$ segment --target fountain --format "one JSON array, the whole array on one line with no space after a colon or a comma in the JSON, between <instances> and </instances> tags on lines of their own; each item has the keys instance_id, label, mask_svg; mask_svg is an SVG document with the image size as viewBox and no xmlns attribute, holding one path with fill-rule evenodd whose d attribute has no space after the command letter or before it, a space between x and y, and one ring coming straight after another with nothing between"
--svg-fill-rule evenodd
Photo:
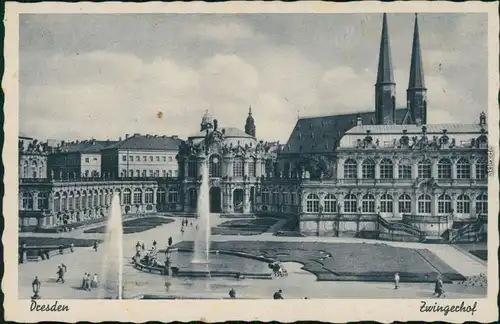
<instances>
[{"instance_id":1,"label":"fountain","mask_svg":"<svg viewBox=\"0 0 500 324\"><path fill-rule=\"evenodd\" d=\"M123 275L123 239L122 241L123 232L121 215L120 196L116 192L113 196L105 235L103 265L101 276L101 288L100 293L102 298L122 299Z\"/></svg>"},{"instance_id":2,"label":"fountain","mask_svg":"<svg viewBox=\"0 0 500 324\"><path fill-rule=\"evenodd\" d=\"M209 263L210 241L210 234L211 236L209 201L208 164L204 161L201 165L200 170L202 178L199 193L197 205L198 221L199 228L194 241L194 255L192 263Z\"/></svg>"}]
</instances>

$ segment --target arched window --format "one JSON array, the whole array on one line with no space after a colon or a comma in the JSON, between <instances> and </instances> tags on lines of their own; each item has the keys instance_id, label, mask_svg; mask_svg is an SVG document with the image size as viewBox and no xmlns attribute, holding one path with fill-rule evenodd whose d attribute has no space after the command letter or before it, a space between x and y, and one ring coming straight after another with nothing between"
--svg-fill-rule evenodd
<instances>
[{"instance_id":1,"label":"arched window","mask_svg":"<svg viewBox=\"0 0 500 324\"><path fill-rule=\"evenodd\" d=\"M143 178L147 177L147 170L142 170L142 176Z\"/></svg>"},{"instance_id":2,"label":"arched window","mask_svg":"<svg viewBox=\"0 0 500 324\"><path fill-rule=\"evenodd\" d=\"M478 215L481 214L487 214L488 212L488 199L487 194L482 194L476 197L476 212Z\"/></svg>"},{"instance_id":3,"label":"arched window","mask_svg":"<svg viewBox=\"0 0 500 324\"><path fill-rule=\"evenodd\" d=\"M31 193L25 192L22 197L22 202L23 210L32 210L33 208L33 197Z\"/></svg>"},{"instance_id":4,"label":"arched window","mask_svg":"<svg viewBox=\"0 0 500 324\"><path fill-rule=\"evenodd\" d=\"M117 194L119 198L120 204L124 204L123 201L122 194L120 189L116 188L114 192L114 194Z\"/></svg>"},{"instance_id":5,"label":"arched window","mask_svg":"<svg viewBox=\"0 0 500 324\"><path fill-rule=\"evenodd\" d=\"M409 195L405 193L405 194L400 195L398 201L399 213L410 213L411 211L411 199L410 195Z\"/></svg>"},{"instance_id":6,"label":"arched window","mask_svg":"<svg viewBox=\"0 0 500 324\"><path fill-rule=\"evenodd\" d=\"M347 159L344 163L344 178L347 179L357 179L357 163L355 160L351 159Z\"/></svg>"},{"instance_id":7,"label":"arched window","mask_svg":"<svg viewBox=\"0 0 500 324\"><path fill-rule=\"evenodd\" d=\"M198 175L198 164L196 160L197 159L192 158L188 160L188 177L197 177Z\"/></svg>"},{"instance_id":8,"label":"arched window","mask_svg":"<svg viewBox=\"0 0 500 324\"><path fill-rule=\"evenodd\" d=\"M73 210L74 208L74 194L72 190L69 194L68 199L68 208L69 210Z\"/></svg>"},{"instance_id":9,"label":"arched window","mask_svg":"<svg viewBox=\"0 0 500 324\"><path fill-rule=\"evenodd\" d=\"M158 188L157 193L157 204L164 204L166 200L165 201L165 196L166 192L164 188Z\"/></svg>"},{"instance_id":10,"label":"arched window","mask_svg":"<svg viewBox=\"0 0 500 324\"><path fill-rule=\"evenodd\" d=\"M430 160L428 159L427 159L420 161L418 164L418 177L427 179L431 178L432 173L431 168L432 170L432 164Z\"/></svg>"},{"instance_id":11,"label":"arched window","mask_svg":"<svg viewBox=\"0 0 500 324\"><path fill-rule=\"evenodd\" d=\"M483 158L481 158L477 160L475 164L476 174L476 179L486 179L487 175L487 164L485 159Z\"/></svg>"},{"instance_id":12,"label":"arched window","mask_svg":"<svg viewBox=\"0 0 500 324\"><path fill-rule=\"evenodd\" d=\"M248 176L253 177L257 176L256 175L256 160L254 158L250 158L248 161Z\"/></svg>"},{"instance_id":13,"label":"arched window","mask_svg":"<svg viewBox=\"0 0 500 324\"><path fill-rule=\"evenodd\" d=\"M268 191L267 190L263 190L262 193L262 204L264 205L268 205L270 202L270 195Z\"/></svg>"},{"instance_id":14,"label":"arched window","mask_svg":"<svg viewBox=\"0 0 500 324\"><path fill-rule=\"evenodd\" d=\"M244 173L243 166L244 164L243 157L239 156L235 157L234 156L233 165L233 176L236 177L242 177Z\"/></svg>"},{"instance_id":15,"label":"arched window","mask_svg":"<svg viewBox=\"0 0 500 324\"><path fill-rule=\"evenodd\" d=\"M470 199L467 195L461 194L463 195L458 196L457 201L457 213L460 214L470 214Z\"/></svg>"},{"instance_id":16,"label":"arched window","mask_svg":"<svg viewBox=\"0 0 500 324\"><path fill-rule=\"evenodd\" d=\"M99 199L98 204L99 206L103 206L104 203L103 190L100 190L99 193Z\"/></svg>"},{"instance_id":17,"label":"arched window","mask_svg":"<svg viewBox=\"0 0 500 324\"><path fill-rule=\"evenodd\" d=\"M192 208L196 208L197 206L198 195L197 190L196 188L190 188L188 192L189 204L190 207Z\"/></svg>"},{"instance_id":18,"label":"arched window","mask_svg":"<svg viewBox=\"0 0 500 324\"><path fill-rule=\"evenodd\" d=\"M142 202L142 190L138 188L137 187L134 191L133 196L133 203L136 204L141 204Z\"/></svg>"},{"instance_id":19,"label":"arched window","mask_svg":"<svg viewBox=\"0 0 500 324\"><path fill-rule=\"evenodd\" d=\"M380 211L383 213L393 213L393 197L389 194L385 194L381 196L380 205Z\"/></svg>"},{"instance_id":20,"label":"arched window","mask_svg":"<svg viewBox=\"0 0 500 324\"><path fill-rule=\"evenodd\" d=\"M418 199L418 213L423 214L430 214L431 212L431 198L429 195L425 194L421 195L420 195Z\"/></svg>"},{"instance_id":21,"label":"arched window","mask_svg":"<svg viewBox=\"0 0 500 324\"><path fill-rule=\"evenodd\" d=\"M365 179L374 179L375 177L375 163L372 159L368 159L362 162L362 178Z\"/></svg>"},{"instance_id":22,"label":"arched window","mask_svg":"<svg viewBox=\"0 0 500 324\"><path fill-rule=\"evenodd\" d=\"M176 189L174 188L170 188L168 194L168 202L171 203L177 203L178 201L178 193Z\"/></svg>"},{"instance_id":23,"label":"arched window","mask_svg":"<svg viewBox=\"0 0 500 324\"><path fill-rule=\"evenodd\" d=\"M78 210L81 209L81 202L80 193L78 190L75 195L75 206L74 208Z\"/></svg>"},{"instance_id":24,"label":"arched window","mask_svg":"<svg viewBox=\"0 0 500 324\"><path fill-rule=\"evenodd\" d=\"M402 159L399 161L398 168L398 173L399 179L405 179L407 180L412 179L412 167L411 162L407 159Z\"/></svg>"},{"instance_id":25,"label":"arched window","mask_svg":"<svg viewBox=\"0 0 500 324\"><path fill-rule=\"evenodd\" d=\"M60 195L57 191L54 195L53 201L54 203L54 211L57 213L61 211L61 208L60 203L61 203L60 199Z\"/></svg>"},{"instance_id":26,"label":"arched window","mask_svg":"<svg viewBox=\"0 0 500 324\"><path fill-rule=\"evenodd\" d=\"M153 189L149 188L148 187L145 191L145 203L148 204L152 204L154 201L154 193Z\"/></svg>"},{"instance_id":27,"label":"arched window","mask_svg":"<svg viewBox=\"0 0 500 324\"><path fill-rule=\"evenodd\" d=\"M210 165L209 170L209 176L212 177L221 177L221 159L218 155L214 154L215 155L211 155L209 161Z\"/></svg>"},{"instance_id":28,"label":"arched window","mask_svg":"<svg viewBox=\"0 0 500 324\"><path fill-rule=\"evenodd\" d=\"M127 188L128 189L124 189L123 194L123 204L131 204L131 190Z\"/></svg>"},{"instance_id":29,"label":"arched window","mask_svg":"<svg viewBox=\"0 0 500 324\"><path fill-rule=\"evenodd\" d=\"M94 207L98 207L99 205L99 194L97 190L94 190L93 197L93 203Z\"/></svg>"},{"instance_id":30,"label":"arched window","mask_svg":"<svg viewBox=\"0 0 500 324\"><path fill-rule=\"evenodd\" d=\"M81 207L83 209L87 208L87 195L86 191L82 191L81 198L82 202Z\"/></svg>"},{"instance_id":31,"label":"arched window","mask_svg":"<svg viewBox=\"0 0 500 324\"><path fill-rule=\"evenodd\" d=\"M357 211L357 197L353 194L347 194L344 198L344 212L347 213L356 213Z\"/></svg>"},{"instance_id":32,"label":"arched window","mask_svg":"<svg viewBox=\"0 0 500 324\"><path fill-rule=\"evenodd\" d=\"M141 171L140 170L136 170L136 177L140 177L141 175Z\"/></svg>"},{"instance_id":33,"label":"arched window","mask_svg":"<svg viewBox=\"0 0 500 324\"><path fill-rule=\"evenodd\" d=\"M324 199L324 211L327 213L333 213L337 212L337 202L335 196L332 194L330 193L326 195Z\"/></svg>"},{"instance_id":34,"label":"arched window","mask_svg":"<svg viewBox=\"0 0 500 324\"><path fill-rule=\"evenodd\" d=\"M88 202L88 206L86 207L91 208L92 208L93 198L93 192L90 190L89 189L87 201Z\"/></svg>"},{"instance_id":35,"label":"arched window","mask_svg":"<svg viewBox=\"0 0 500 324\"><path fill-rule=\"evenodd\" d=\"M469 161L468 161L465 159L462 158L457 161L457 179L470 179L471 175L471 169Z\"/></svg>"},{"instance_id":36,"label":"arched window","mask_svg":"<svg viewBox=\"0 0 500 324\"><path fill-rule=\"evenodd\" d=\"M134 177L134 170L129 170L129 177Z\"/></svg>"},{"instance_id":37,"label":"arched window","mask_svg":"<svg viewBox=\"0 0 500 324\"><path fill-rule=\"evenodd\" d=\"M319 197L315 194L309 194L306 198L306 212L311 213L315 213L319 212Z\"/></svg>"},{"instance_id":38,"label":"arched window","mask_svg":"<svg viewBox=\"0 0 500 324\"><path fill-rule=\"evenodd\" d=\"M383 179L393 179L393 165L392 161L386 158L385 158L381 161L380 166L380 178Z\"/></svg>"},{"instance_id":39,"label":"arched window","mask_svg":"<svg viewBox=\"0 0 500 324\"><path fill-rule=\"evenodd\" d=\"M47 193L38 193L37 200L37 209L40 210L48 209L48 197Z\"/></svg>"},{"instance_id":40,"label":"arched window","mask_svg":"<svg viewBox=\"0 0 500 324\"><path fill-rule=\"evenodd\" d=\"M439 160L438 165L438 178L441 179L450 179L452 176L452 164L450 160L446 158L443 158Z\"/></svg>"},{"instance_id":41,"label":"arched window","mask_svg":"<svg viewBox=\"0 0 500 324\"><path fill-rule=\"evenodd\" d=\"M446 194L442 194L438 199L438 213L441 214L448 214L452 212L452 202L450 196Z\"/></svg>"},{"instance_id":42,"label":"arched window","mask_svg":"<svg viewBox=\"0 0 500 324\"><path fill-rule=\"evenodd\" d=\"M154 171L153 170L149 170L149 177L153 177L154 175Z\"/></svg>"},{"instance_id":43,"label":"arched window","mask_svg":"<svg viewBox=\"0 0 500 324\"><path fill-rule=\"evenodd\" d=\"M374 213L375 211L375 197L371 194L365 194L362 198L362 212L365 213Z\"/></svg>"},{"instance_id":44,"label":"arched window","mask_svg":"<svg viewBox=\"0 0 500 324\"><path fill-rule=\"evenodd\" d=\"M67 200L67 193L65 192L63 192L61 202L61 207L62 211L67 211L68 207Z\"/></svg>"},{"instance_id":45,"label":"arched window","mask_svg":"<svg viewBox=\"0 0 500 324\"><path fill-rule=\"evenodd\" d=\"M38 168L37 163L36 161L32 161L31 168L32 174L32 178L37 178L37 174Z\"/></svg>"}]
</instances>

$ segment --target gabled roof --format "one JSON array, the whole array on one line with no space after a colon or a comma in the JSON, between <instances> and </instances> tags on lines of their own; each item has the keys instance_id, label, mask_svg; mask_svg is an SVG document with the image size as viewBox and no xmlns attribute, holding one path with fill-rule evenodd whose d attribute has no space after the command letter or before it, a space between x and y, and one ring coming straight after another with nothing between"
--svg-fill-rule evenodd
<instances>
[{"instance_id":1,"label":"gabled roof","mask_svg":"<svg viewBox=\"0 0 500 324\"><path fill-rule=\"evenodd\" d=\"M56 153L98 153L104 148L111 145L117 143L117 141L105 140L107 141L93 140L86 140L84 141L72 142L66 143L60 146L59 150L56 151Z\"/></svg>"},{"instance_id":2,"label":"gabled roof","mask_svg":"<svg viewBox=\"0 0 500 324\"><path fill-rule=\"evenodd\" d=\"M279 154L295 154L322 153L333 152L343 135L350 129L356 126L358 115L363 125L370 125L375 123L375 112L367 112L344 114L316 117L300 118L297 122L286 144ZM404 108L400 109L396 109L396 123L400 124L405 116L407 109Z\"/></svg>"},{"instance_id":3,"label":"gabled roof","mask_svg":"<svg viewBox=\"0 0 500 324\"><path fill-rule=\"evenodd\" d=\"M148 135L134 134L134 135L116 143L116 144L108 146L104 149L123 149L146 150L173 150L177 151L179 147L183 140L175 136L175 137L152 135Z\"/></svg>"}]
</instances>

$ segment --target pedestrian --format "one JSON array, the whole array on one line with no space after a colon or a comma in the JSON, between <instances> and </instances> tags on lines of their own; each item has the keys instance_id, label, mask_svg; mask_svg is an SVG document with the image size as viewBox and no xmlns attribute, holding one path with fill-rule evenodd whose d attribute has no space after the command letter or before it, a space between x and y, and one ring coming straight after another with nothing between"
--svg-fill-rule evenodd
<instances>
[{"instance_id":1,"label":"pedestrian","mask_svg":"<svg viewBox=\"0 0 500 324\"><path fill-rule=\"evenodd\" d=\"M64 269L60 266L58 266L58 270L57 273L58 277L56 281L57 284L60 280L62 284L63 283L65 282L64 277Z\"/></svg>"},{"instance_id":2,"label":"pedestrian","mask_svg":"<svg viewBox=\"0 0 500 324\"><path fill-rule=\"evenodd\" d=\"M435 284L435 290L434 295L437 295L438 298L443 297L445 297L444 292L444 284L442 279L441 276L438 276L438 277Z\"/></svg>"},{"instance_id":3,"label":"pedestrian","mask_svg":"<svg viewBox=\"0 0 500 324\"><path fill-rule=\"evenodd\" d=\"M282 290L280 289L274 293L273 298L273 299L277 300L275 299L283 299L282 294Z\"/></svg>"},{"instance_id":4,"label":"pedestrian","mask_svg":"<svg viewBox=\"0 0 500 324\"><path fill-rule=\"evenodd\" d=\"M232 299L236 298L236 293L233 287L229 292L230 299L231 297Z\"/></svg>"},{"instance_id":5,"label":"pedestrian","mask_svg":"<svg viewBox=\"0 0 500 324\"><path fill-rule=\"evenodd\" d=\"M90 291L91 291L91 285L90 280L91 282L90 273L91 272L87 273L85 280L85 290Z\"/></svg>"},{"instance_id":6,"label":"pedestrian","mask_svg":"<svg viewBox=\"0 0 500 324\"><path fill-rule=\"evenodd\" d=\"M397 271L394 276L394 282L395 286L394 289L398 289L399 287L399 283L400 279L399 274Z\"/></svg>"},{"instance_id":7,"label":"pedestrian","mask_svg":"<svg viewBox=\"0 0 500 324\"><path fill-rule=\"evenodd\" d=\"M169 280L167 279L165 282L165 287L167 292L169 292L169 291L171 284Z\"/></svg>"},{"instance_id":8,"label":"pedestrian","mask_svg":"<svg viewBox=\"0 0 500 324\"><path fill-rule=\"evenodd\" d=\"M191 221L190 224L191 228L193 225L193 223Z\"/></svg>"},{"instance_id":9,"label":"pedestrian","mask_svg":"<svg viewBox=\"0 0 500 324\"><path fill-rule=\"evenodd\" d=\"M91 286L94 288L97 288L98 286L98 280L97 273L95 273L93 277L91 282Z\"/></svg>"},{"instance_id":10,"label":"pedestrian","mask_svg":"<svg viewBox=\"0 0 500 324\"><path fill-rule=\"evenodd\" d=\"M93 245L93 247L95 251L96 253L98 249L98 243L96 240Z\"/></svg>"},{"instance_id":11,"label":"pedestrian","mask_svg":"<svg viewBox=\"0 0 500 324\"><path fill-rule=\"evenodd\" d=\"M168 241L168 245L171 246L173 244L173 240L172 237L169 237Z\"/></svg>"},{"instance_id":12,"label":"pedestrian","mask_svg":"<svg viewBox=\"0 0 500 324\"><path fill-rule=\"evenodd\" d=\"M143 241L142 245L142 249L144 252L145 248L145 245Z\"/></svg>"},{"instance_id":13,"label":"pedestrian","mask_svg":"<svg viewBox=\"0 0 500 324\"><path fill-rule=\"evenodd\" d=\"M85 273L82 279L81 289L86 289L86 285L85 287L86 283L87 273Z\"/></svg>"},{"instance_id":14,"label":"pedestrian","mask_svg":"<svg viewBox=\"0 0 500 324\"><path fill-rule=\"evenodd\" d=\"M70 246L70 251L73 252L74 252L74 243L71 243Z\"/></svg>"}]
</instances>

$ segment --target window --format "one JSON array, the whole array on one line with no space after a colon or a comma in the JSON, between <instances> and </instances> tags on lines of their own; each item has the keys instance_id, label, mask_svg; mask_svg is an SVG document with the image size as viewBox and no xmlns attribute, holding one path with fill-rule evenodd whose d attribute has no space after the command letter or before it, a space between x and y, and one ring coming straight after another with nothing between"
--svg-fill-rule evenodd
<instances>
[{"instance_id":1,"label":"window","mask_svg":"<svg viewBox=\"0 0 500 324\"><path fill-rule=\"evenodd\" d=\"M69 210L73 210L74 208L74 196L73 192L70 192L68 199L68 208Z\"/></svg>"},{"instance_id":2,"label":"window","mask_svg":"<svg viewBox=\"0 0 500 324\"><path fill-rule=\"evenodd\" d=\"M282 194L282 198L281 203L284 205L288 205L288 194L287 192L283 192Z\"/></svg>"},{"instance_id":3,"label":"window","mask_svg":"<svg viewBox=\"0 0 500 324\"><path fill-rule=\"evenodd\" d=\"M93 195L92 191L89 191L88 195L87 204L87 208L92 208L93 196Z\"/></svg>"},{"instance_id":4,"label":"window","mask_svg":"<svg viewBox=\"0 0 500 324\"><path fill-rule=\"evenodd\" d=\"M476 197L476 212L478 215L481 214L487 214L488 212L488 199L487 194L482 194Z\"/></svg>"},{"instance_id":5,"label":"window","mask_svg":"<svg viewBox=\"0 0 500 324\"><path fill-rule=\"evenodd\" d=\"M158 156L156 156L156 161L159 162L160 161L160 157Z\"/></svg>"},{"instance_id":6,"label":"window","mask_svg":"<svg viewBox=\"0 0 500 324\"><path fill-rule=\"evenodd\" d=\"M244 173L243 166L244 164L243 157L237 156L239 157L235 157L233 161L233 176L236 177L242 177Z\"/></svg>"},{"instance_id":7,"label":"window","mask_svg":"<svg viewBox=\"0 0 500 324\"><path fill-rule=\"evenodd\" d=\"M268 191L263 191L262 194L262 204L264 205L268 205L269 203L269 198L270 200L269 193Z\"/></svg>"},{"instance_id":8,"label":"window","mask_svg":"<svg viewBox=\"0 0 500 324\"><path fill-rule=\"evenodd\" d=\"M177 177L178 177L178 170L174 170L174 176Z\"/></svg>"},{"instance_id":9,"label":"window","mask_svg":"<svg viewBox=\"0 0 500 324\"><path fill-rule=\"evenodd\" d=\"M418 167L418 177L427 179L431 178L432 172L431 173L432 166L431 162L429 159L425 159L425 160L419 162Z\"/></svg>"},{"instance_id":10,"label":"window","mask_svg":"<svg viewBox=\"0 0 500 324\"><path fill-rule=\"evenodd\" d=\"M67 204L67 193L65 192L63 192L61 202L61 210L63 211L67 211L68 207Z\"/></svg>"},{"instance_id":11,"label":"window","mask_svg":"<svg viewBox=\"0 0 500 324\"><path fill-rule=\"evenodd\" d=\"M164 204L165 202L165 189L161 188L158 188L157 193L157 204Z\"/></svg>"},{"instance_id":12,"label":"window","mask_svg":"<svg viewBox=\"0 0 500 324\"><path fill-rule=\"evenodd\" d=\"M221 177L221 159L220 157L216 155L212 155L209 159L210 166L209 169L209 176L212 177Z\"/></svg>"},{"instance_id":13,"label":"window","mask_svg":"<svg viewBox=\"0 0 500 324\"><path fill-rule=\"evenodd\" d=\"M383 213L393 213L393 198L392 196L388 194L385 194L381 196L380 205L380 211Z\"/></svg>"},{"instance_id":14,"label":"window","mask_svg":"<svg viewBox=\"0 0 500 324\"><path fill-rule=\"evenodd\" d=\"M60 207L60 195L59 193L55 193L53 201L54 203L54 210L56 213L60 212L61 208ZM23 201L23 205L24 207L24 203Z\"/></svg>"},{"instance_id":15,"label":"window","mask_svg":"<svg viewBox=\"0 0 500 324\"><path fill-rule=\"evenodd\" d=\"M172 162L173 160L173 159L170 155L168 158L168 162Z\"/></svg>"},{"instance_id":16,"label":"window","mask_svg":"<svg viewBox=\"0 0 500 324\"><path fill-rule=\"evenodd\" d=\"M163 161L166 162L167 160L166 161L166 156L163 156Z\"/></svg>"},{"instance_id":17,"label":"window","mask_svg":"<svg viewBox=\"0 0 500 324\"><path fill-rule=\"evenodd\" d=\"M146 177L147 175L147 170L143 170L142 173L142 177Z\"/></svg>"},{"instance_id":18,"label":"window","mask_svg":"<svg viewBox=\"0 0 500 324\"><path fill-rule=\"evenodd\" d=\"M48 209L48 197L46 193L38 193L37 200L37 209L40 210ZM79 206L76 207L79 208Z\"/></svg>"},{"instance_id":19,"label":"window","mask_svg":"<svg viewBox=\"0 0 500 324\"><path fill-rule=\"evenodd\" d=\"M137 188L134 190L133 199L134 204L141 204L142 202L142 190L138 188Z\"/></svg>"},{"instance_id":20,"label":"window","mask_svg":"<svg viewBox=\"0 0 500 324\"><path fill-rule=\"evenodd\" d=\"M292 192L291 195L291 205L296 205L297 203L297 194Z\"/></svg>"},{"instance_id":21,"label":"window","mask_svg":"<svg viewBox=\"0 0 500 324\"><path fill-rule=\"evenodd\" d=\"M154 173L154 171L153 170L149 170L149 177L153 177Z\"/></svg>"},{"instance_id":22,"label":"window","mask_svg":"<svg viewBox=\"0 0 500 324\"><path fill-rule=\"evenodd\" d=\"M26 178L28 178L29 174L29 165L28 161L24 161L23 173L23 177Z\"/></svg>"},{"instance_id":23,"label":"window","mask_svg":"<svg viewBox=\"0 0 500 324\"><path fill-rule=\"evenodd\" d=\"M251 158L248 163L248 176L255 177L256 175L256 164L255 159ZM285 173L286 175L289 173Z\"/></svg>"},{"instance_id":24,"label":"window","mask_svg":"<svg viewBox=\"0 0 500 324\"><path fill-rule=\"evenodd\" d=\"M477 160L475 165L476 171L476 179L486 179L487 175L487 167L486 160L482 158L481 158Z\"/></svg>"},{"instance_id":25,"label":"window","mask_svg":"<svg viewBox=\"0 0 500 324\"><path fill-rule=\"evenodd\" d=\"M438 178L441 179L451 179L452 175L452 165L450 160L446 158L443 158L439 160L438 165Z\"/></svg>"},{"instance_id":26,"label":"window","mask_svg":"<svg viewBox=\"0 0 500 324\"><path fill-rule=\"evenodd\" d=\"M103 204L103 193L102 189L99 193L99 206L102 206Z\"/></svg>"},{"instance_id":27,"label":"window","mask_svg":"<svg viewBox=\"0 0 500 324\"><path fill-rule=\"evenodd\" d=\"M327 213L333 213L337 212L337 202L335 196L332 194L330 193L326 195L324 199L324 211Z\"/></svg>"},{"instance_id":28,"label":"window","mask_svg":"<svg viewBox=\"0 0 500 324\"><path fill-rule=\"evenodd\" d=\"M150 162L153 162L154 161L154 157L152 156L149 157Z\"/></svg>"},{"instance_id":29,"label":"window","mask_svg":"<svg viewBox=\"0 0 500 324\"><path fill-rule=\"evenodd\" d=\"M82 207L83 209L87 208L87 196L86 191L83 191L81 197L82 203Z\"/></svg>"},{"instance_id":30,"label":"window","mask_svg":"<svg viewBox=\"0 0 500 324\"><path fill-rule=\"evenodd\" d=\"M411 211L411 196L405 193L400 196L398 200L399 200L399 213L410 213Z\"/></svg>"},{"instance_id":31,"label":"window","mask_svg":"<svg viewBox=\"0 0 500 324\"><path fill-rule=\"evenodd\" d=\"M398 166L398 175L399 179L405 179L407 180L412 179L412 166L409 160L407 159L401 159Z\"/></svg>"},{"instance_id":32,"label":"window","mask_svg":"<svg viewBox=\"0 0 500 324\"><path fill-rule=\"evenodd\" d=\"M22 197L22 205L24 210L32 210L33 208L33 196L29 193L25 192Z\"/></svg>"},{"instance_id":33,"label":"window","mask_svg":"<svg viewBox=\"0 0 500 324\"><path fill-rule=\"evenodd\" d=\"M124 154L122 157L122 161L127 161L127 158Z\"/></svg>"},{"instance_id":34,"label":"window","mask_svg":"<svg viewBox=\"0 0 500 324\"><path fill-rule=\"evenodd\" d=\"M136 156L136 162L139 162L140 160L140 156Z\"/></svg>"},{"instance_id":35,"label":"window","mask_svg":"<svg viewBox=\"0 0 500 324\"><path fill-rule=\"evenodd\" d=\"M428 195L427 194L419 196L418 201L418 213L423 214L430 214L431 212L431 197Z\"/></svg>"},{"instance_id":36,"label":"window","mask_svg":"<svg viewBox=\"0 0 500 324\"><path fill-rule=\"evenodd\" d=\"M457 197L457 213L462 214L470 214L470 199L467 195L463 195L463 194Z\"/></svg>"},{"instance_id":37,"label":"window","mask_svg":"<svg viewBox=\"0 0 500 324\"><path fill-rule=\"evenodd\" d=\"M141 171L140 170L136 170L136 177L140 177L141 175Z\"/></svg>"},{"instance_id":38,"label":"window","mask_svg":"<svg viewBox=\"0 0 500 324\"><path fill-rule=\"evenodd\" d=\"M462 158L457 161L457 179L470 179L471 171L470 162Z\"/></svg>"},{"instance_id":39,"label":"window","mask_svg":"<svg viewBox=\"0 0 500 324\"><path fill-rule=\"evenodd\" d=\"M133 162L134 160L134 156L129 156L129 161Z\"/></svg>"},{"instance_id":40,"label":"window","mask_svg":"<svg viewBox=\"0 0 500 324\"><path fill-rule=\"evenodd\" d=\"M188 162L188 177L197 177L198 175L198 168L197 161L194 159L190 159Z\"/></svg>"},{"instance_id":41,"label":"window","mask_svg":"<svg viewBox=\"0 0 500 324\"><path fill-rule=\"evenodd\" d=\"M89 158L85 158L85 163L89 163L90 162Z\"/></svg>"},{"instance_id":42,"label":"window","mask_svg":"<svg viewBox=\"0 0 500 324\"><path fill-rule=\"evenodd\" d=\"M131 190L129 189L125 189L123 193L123 199L122 203L125 204L131 204Z\"/></svg>"},{"instance_id":43,"label":"window","mask_svg":"<svg viewBox=\"0 0 500 324\"><path fill-rule=\"evenodd\" d=\"M277 192L273 192L272 195L272 203L273 205L277 205L279 202L279 194Z\"/></svg>"},{"instance_id":44,"label":"window","mask_svg":"<svg viewBox=\"0 0 500 324\"><path fill-rule=\"evenodd\" d=\"M315 213L319 212L319 197L315 194L309 194L306 199L306 212L311 213Z\"/></svg>"},{"instance_id":45,"label":"window","mask_svg":"<svg viewBox=\"0 0 500 324\"><path fill-rule=\"evenodd\" d=\"M357 197L353 194L349 194L344 197L344 212L349 213L356 213L357 211Z\"/></svg>"},{"instance_id":46,"label":"window","mask_svg":"<svg viewBox=\"0 0 500 324\"><path fill-rule=\"evenodd\" d=\"M154 193L153 189L149 188L147 188L145 192L145 203L148 204L153 204L154 200Z\"/></svg>"},{"instance_id":47,"label":"window","mask_svg":"<svg viewBox=\"0 0 500 324\"><path fill-rule=\"evenodd\" d=\"M383 179L393 179L393 164L391 160L387 159L383 159L380 164L380 178Z\"/></svg>"},{"instance_id":48,"label":"window","mask_svg":"<svg viewBox=\"0 0 500 324\"><path fill-rule=\"evenodd\" d=\"M146 162L147 160L147 156L143 156L143 161Z\"/></svg>"},{"instance_id":49,"label":"window","mask_svg":"<svg viewBox=\"0 0 500 324\"><path fill-rule=\"evenodd\" d=\"M450 196L446 194L442 194L438 199L438 213L441 214L448 214L452 212L452 205Z\"/></svg>"},{"instance_id":50,"label":"window","mask_svg":"<svg viewBox=\"0 0 500 324\"><path fill-rule=\"evenodd\" d=\"M357 177L357 163L356 161L352 159L349 159L344 162L344 178L347 179L356 179Z\"/></svg>"},{"instance_id":51,"label":"window","mask_svg":"<svg viewBox=\"0 0 500 324\"><path fill-rule=\"evenodd\" d=\"M93 200L94 207L98 207L99 206L98 201L99 203L99 195L97 190L95 190L94 193L93 197L94 199L93 198L94 202Z\"/></svg>"},{"instance_id":52,"label":"window","mask_svg":"<svg viewBox=\"0 0 500 324\"><path fill-rule=\"evenodd\" d=\"M366 160L362 162L362 178L365 179L374 179L375 177L375 163L373 160L369 159Z\"/></svg>"},{"instance_id":53,"label":"window","mask_svg":"<svg viewBox=\"0 0 500 324\"><path fill-rule=\"evenodd\" d=\"M177 203L178 201L178 193L175 188L170 188L168 194L168 202L171 203Z\"/></svg>"},{"instance_id":54,"label":"window","mask_svg":"<svg viewBox=\"0 0 500 324\"><path fill-rule=\"evenodd\" d=\"M166 170L162 170L162 177L166 177Z\"/></svg>"},{"instance_id":55,"label":"window","mask_svg":"<svg viewBox=\"0 0 500 324\"><path fill-rule=\"evenodd\" d=\"M374 213L375 211L375 200L374 196L370 194L367 194L362 197L362 212L365 213Z\"/></svg>"},{"instance_id":56,"label":"window","mask_svg":"<svg viewBox=\"0 0 500 324\"><path fill-rule=\"evenodd\" d=\"M168 177L171 177L172 175L172 170L168 170L167 175L168 173Z\"/></svg>"}]
</instances>

